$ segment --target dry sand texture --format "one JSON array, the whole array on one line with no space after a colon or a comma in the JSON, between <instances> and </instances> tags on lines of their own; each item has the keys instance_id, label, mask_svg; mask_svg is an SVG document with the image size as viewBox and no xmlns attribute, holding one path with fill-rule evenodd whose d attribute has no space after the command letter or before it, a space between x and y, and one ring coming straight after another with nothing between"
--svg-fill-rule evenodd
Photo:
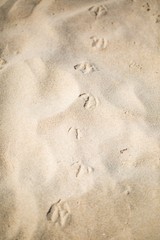
<instances>
[{"instance_id":1,"label":"dry sand texture","mask_svg":"<svg viewBox=\"0 0 160 240\"><path fill-rule=\"evenodd\" d=\"M106 1L92 0L0 0L0 240L160 240L160 103L160 0L110 0Z\"/></svg>"}]
</instances>

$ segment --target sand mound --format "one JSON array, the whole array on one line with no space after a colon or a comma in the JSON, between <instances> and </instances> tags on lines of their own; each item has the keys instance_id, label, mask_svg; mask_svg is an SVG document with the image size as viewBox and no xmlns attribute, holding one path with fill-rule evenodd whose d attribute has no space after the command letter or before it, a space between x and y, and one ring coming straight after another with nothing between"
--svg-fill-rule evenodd
<instances>
[{"instance_id":1,"label":"sand mound","mask_svg":"<svg viewBox=\"0 0 160 240\"><path fill-rule=\"evenodd\" d=\"M106 1L92 0L0 0L0 170L0 240L126 240L160 240L160 199L160 121L159 117L160 87L159 79L160 75L159 67L160 63L160 2L156 0L110 0Z\"/></svg>"}]
</instances>

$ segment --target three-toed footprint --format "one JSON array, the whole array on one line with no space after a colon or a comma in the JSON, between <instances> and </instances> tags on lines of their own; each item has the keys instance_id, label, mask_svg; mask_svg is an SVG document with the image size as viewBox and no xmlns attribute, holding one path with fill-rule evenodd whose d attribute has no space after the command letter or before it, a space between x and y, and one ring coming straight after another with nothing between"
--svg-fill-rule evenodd
<instances>
[{"instance_id":1,"label":"three-toed footprint","mask_svg":"<svg viewBox=\"0 0 160 240\"><path fill-rule=\"evenodd\" d=\"M91 94L83 93L84 94L80 94L79 97L83 99L84 101L83 107L86 109L88 109L92 110L96 108L98 104L98 99L92 95Z\"/></svg>"},{"instance_id":2,"label":"three-toed footprint","mask_svg":"<svg viewBox=\"0 0 160 240\"><path fill-rule=\"evenodd\" d=\"M97 18L101 17L107 14L107 6L105 5L101 5L97 6L93 6L88 9L88 10L92 16L95 16L93 17Z\"/></svg>"},{"instance_id":3,"label":"three-toed footprint","mask_svg":"<svg viewBox=\"0 0 160 240\"><path fill-rule=\"evenodd\" d=\"M98 38L94 36L90 37L90 38L92 41L92 47L98 49L100 49L101 50L106 48L107 46L107 41L103 38Z\"/></svg>"},{"instance_id":4,"label":"three-toed footprint","mask_svg":"<svg viewBox=\"0 0 160 240\"><path fill-rule=\"evenodd\" d=\"M97 70L95 66L96 65L91 64L87 62L83 62L83 63L78 64L74 66L74 69L77 70L81 71L83 74L87 74L93 72Z\"/></svg>"},{"instance_id":5,"label":"three-toed footprint","mask_svg":"<svg viewBox=\"0 0 160 240\"><path fill-rule=\"evenodd\" d=\"M64 227L68 224L70 223L71 217L70 209L67 203L65 202L61 202L61 198L60 200L52 205L51 206L46 216L48 221L51 221L54 225L58 225L63 228Z\"/></svg>"}]
</instances>

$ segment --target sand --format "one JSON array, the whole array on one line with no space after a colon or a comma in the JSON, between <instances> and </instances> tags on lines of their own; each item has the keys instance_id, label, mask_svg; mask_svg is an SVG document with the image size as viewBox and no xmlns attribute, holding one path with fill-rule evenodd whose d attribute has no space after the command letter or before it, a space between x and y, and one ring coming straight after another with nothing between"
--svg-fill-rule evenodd
<instances>
[{"instance_id":1,"label":"sand","mask_svg":"<svg viewBox=\"0 0 160 240\"><path fill-rule=\"evenodd\" d=\"M0 240L160 240L160 106L160 0L109 0L105 1L93 0L0 0Z\"/></svg>"}]
</instances>

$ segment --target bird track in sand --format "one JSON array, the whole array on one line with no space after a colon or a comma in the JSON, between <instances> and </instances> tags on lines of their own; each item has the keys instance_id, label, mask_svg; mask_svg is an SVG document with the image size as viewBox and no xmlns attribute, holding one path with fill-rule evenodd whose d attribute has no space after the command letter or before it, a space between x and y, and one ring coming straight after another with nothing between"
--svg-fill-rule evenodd
<instances>
[{"instance_id":1,"label":"bird track in sand","mask_svg":"<svg viewBox=\"0 0 160 240\"><path fill-rule=\"evenodd\" d=\"M131 69L135 69L142 70L142 68L143 68L141 64L137 64L136 62L132 61L129 65L130 70Z\"/></svg>"},{"instance_id":2,"label":"bird track in sand","mask_svg":"<svg viewBox=\"0 0 160 240\"><path fill-rule=\"evenodd\" d=\"M80 173L85 174L85 173L89 174L93 172L94 170L95 169L89 166L87 167L83 165L79 165L76 173L76 177L78 177Z\"/></svg>"},{"instance_id":3,"label":"bird track in sand","mask_svg":"<svg viewBox=\"0 0 160 240\"><path fill-rule=\"evenodd\" d=\"M53 224L57 226L57 225L61 227L61 228L65 227L69 224L71 219L71 215L69 205L65 202L61 202L61 199L59 199L57 203L52 204L48 211L46 216L48 221L52 222Z\"/></svg>"},{"instance_id":4,"label":"bird track in sand","mask_svg":"<svg viewBox=\"0 0 160 240\"><path fill-rule=\"evenodd\" d=\"M68 133L73 132L76 139L79 140L82 136L81 131L77 128L70 127L68 130Z\"/></svg>"},{"instance_id":5,"label":"bird track in sand","mask_svg":"<svg viewBox=\"0 0 160 240\"><path fill-rule=\"evenodd\" d=\"M90 166L87 166L81 162L78 161L78 162L73 163L72 166L73 166L77 169L75 169L76 173L76 175L75 173L76 178L80 176L78 175L83 175L92 173L93 171L94 173L94 168Z\"/></svg>"},{"instance_id":6,"label":"bird track in sand","mask_svg":"<svg viewBox=\"0 0 160 240\"><path fill-rule=\"evenodd\" d=\"M106 48L107 46L107 41L103 38L98 38L94 36L90 37L90 38L92 41L92 47L98 49L100 49L101 50Z\"/></svg>"},{"instance_id":7,"label":"bird track in sand","mask_svg":"<svg viewBox=\"0 0 160 240\"><path fill-rule=\"evenodd\" d=\"M97 68L95 67L96 66L87 62L82 62L84 63L76 64L74 67L74 69L80 71L84 74L88 74L93 72L97 70Z\"/></svg>"},{"instance_id":8,"label":"bird track in sand","mask_svg":"<svg viewBox=\"0 0 160 240\"><path fill-rule=\"evenodd\" d=\"M84 173L85 173L89 174L93 172L94 170L94 168L89 166L87 167L86 167L83 165L79 165L79 166L76 173L76 176L77 178L82 171L84 175Z\"/></svg>"},{"instance_id":9,"label":"bird track in sand","mask_svg":"<svg viewBox=\"0 0 160 240\"><path fill-rule=\"evenodd\" d=\"M96 108L98 104L98 99L92 95L91 94L83 93L84 94L80 94L79 97L83 99L84 101L83 107L86 109L92 110Z\"/></svg>"},{"instance_id":10,"label":"bird track in sand","mask_svg":"<svg viewBox=\"0 0 160 240\"><path fill-rule=\"evenodd\" d=\"M96 17L94 18L99 18L107 14L107 6L105 5L100 5L98 6L93 6L88 9L88 10L92 16Z\"/></svg>"}]
</instances>

